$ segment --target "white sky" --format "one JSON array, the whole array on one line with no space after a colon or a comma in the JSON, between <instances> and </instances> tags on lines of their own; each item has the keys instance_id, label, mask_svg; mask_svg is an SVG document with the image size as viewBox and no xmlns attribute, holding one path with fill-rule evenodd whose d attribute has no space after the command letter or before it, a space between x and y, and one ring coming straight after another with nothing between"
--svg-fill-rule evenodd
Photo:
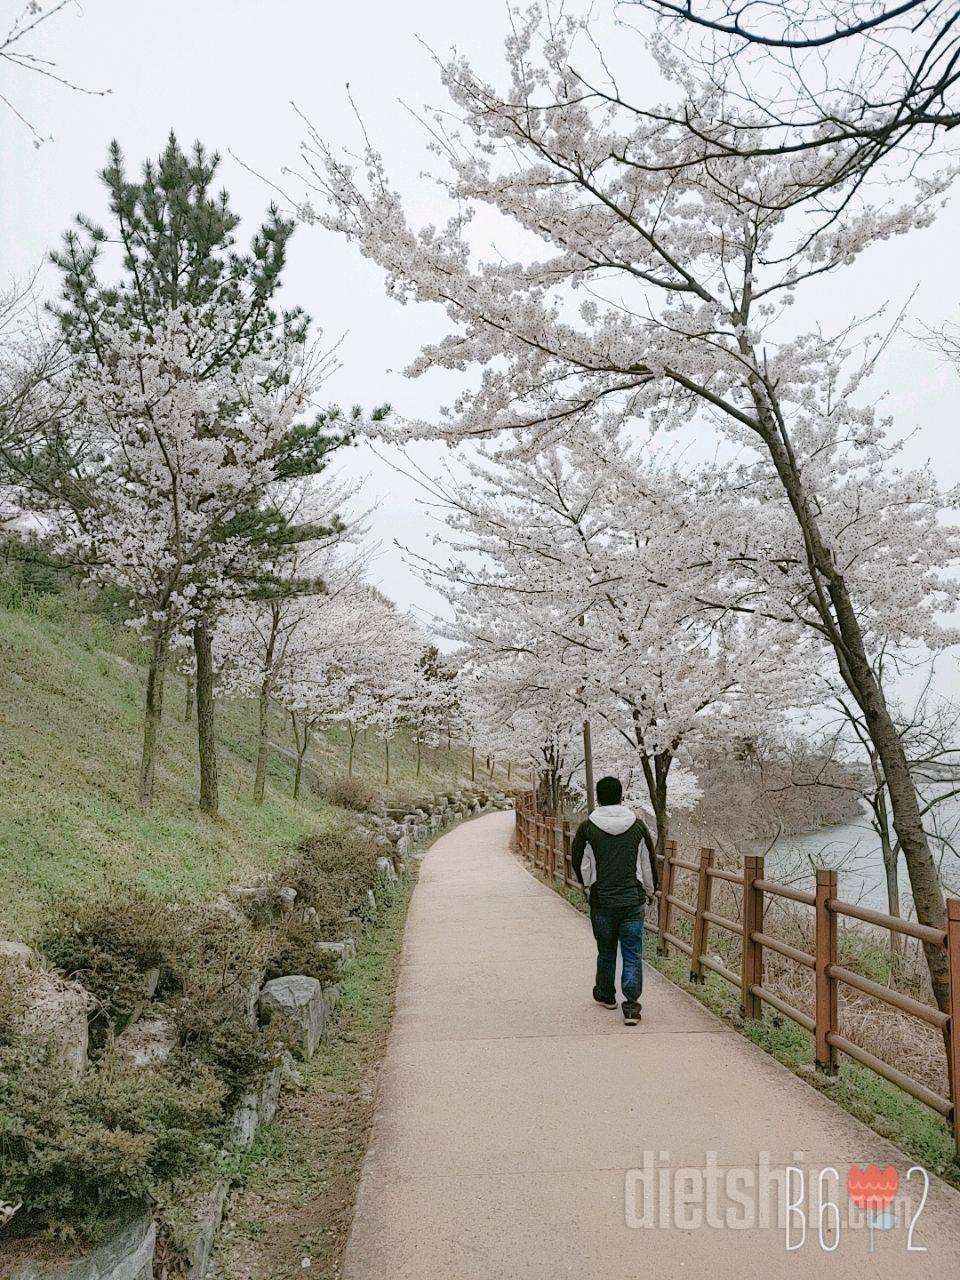
<instances>
[{"instance_id":1,"label":"white sky","mask_svg":"<svg viewBox=\"0 0 960 1280\"><path fill-rule=\"evenodd\" d=\"M368 0L362 4L277 0L166 0L160 5L121 0L88 0L54 19L32 47L58 64L58 72L90 88L111 88L108 98L83 96L0 63L0 88L49 140L37 151L28 132L0 104L0 282L30 276L79 210L101 217L105 210L97 175L111 137L118 137L133 170L160 151L171 126L185 145L198 138L225 157L220 174L249 233L271 197L269 189L229 154L302 196L299 185L280 176L283 165L295 165L303 129L290 104L292 98L328 140L358 147L359 132L345 93L347 81L374 142L384 154L396 186L410 193L424 222L443 217L417 176L429 163L423 129L402 106L443 102L436 71L418 36L441 55L455 44L490 78L499 80L507 7L499 0L453 4L430 0ZM353 249L321 229L304 227L294 235L285 298L306 308L331 341L343 335L341 371L328 383L322 399L343 404L391 402L405 417L429 417L456 392L452 374L408 382L398 373L420 344L445 332L439 308L399 307L384 297L380 273ZM872 250L851 271L828 279L794 308L797 324L820 320L828 332L889 302L893 315L917 288L910 314L931 325L956 317L959 279L955 202L932 229ZM937 358L903 335L885 360L879 382L901 433L911 436L906 459L913 464L929 457L943 482L960 481L957 418L960 379ZM367 498L381 500L372 531L383 547L371 575L400 605L433 613L437 599L404 564L394 540L427 551L431 523L419 504L417 487L360 447L345 464L351 472L369 474ZM643 64L632 56L622 87L634 98L656 95ZM437 446L418 446L413 455L427 470L435 465ZM3 30L25 1L0 0ZM56 289L56 273L48 267L40 279L47 290Z\"/></svg>"}]
</instances>

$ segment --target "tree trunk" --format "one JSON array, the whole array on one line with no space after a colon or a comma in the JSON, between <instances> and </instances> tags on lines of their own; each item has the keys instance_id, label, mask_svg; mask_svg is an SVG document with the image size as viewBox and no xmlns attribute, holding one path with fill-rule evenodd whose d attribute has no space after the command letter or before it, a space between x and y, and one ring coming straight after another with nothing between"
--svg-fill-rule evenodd
<instances>
[{"instance_id":1,"label":"tree trunk","mask_svg":"<svg viewBox=\"0 0 960 1280\"><path fill-rule=\"evenodd\" d=\"M474 746L471 750L471 781L474 782L476 773L476 750Z\"/></svg>"},{"instance_id":2,"label":"tree trunk","mask_svg":"<svg viewBox=\"0 0 960 1280\"><path fill-rule=\"evenodd\" d=\"M304 762L309 743L309 722L305 721L303 727L302 740L298 728L296 714L291 711L291 717L296 747L296 761L293 794L294 800L298 800L300 795Z\"/></svg>"},{"instance_id":3,"label":"tree trunk","mask_svg":"<svg viewBox=\"0 0 960 1280\"><path fill-rule=\"evenodd\" d=\"M215 726L214 673L212 646L212 635L209 620L201 617L194 628L193 635L196 664L196 689L198 744L200 771L200 783L199 802L201 812L211 816L218 815L218 783Z\"/></svg>"},{"instance_id":4,"label":"tree trunk","mask_svg":"<svg viewBox=\"0 0 960 1280\"><path fill-rule=\"evenodd\" d=\"M900 889L898 876L899 848L890 839L887 807L883 788L875 794L872 806L874 810L874 825L879 837L884 868L889 914L895 916L901 916ZM891 963L896 965L903 952L903 936L891 930L890 935Z\"/></svg>"},{"instance_id":5,"label":"tree trunk","mask_svg":"<svg viewBox=\"0 0 960 1280\"><path fill-rule=\"evenodd\" d=\"M258 701L258 739L253 797L255 805L260 805L264 802L268 754L269 706L271 687L270 677L265 676L260 687Z\"/></svg>"},{"instance_id":6,"label":"tree trunk","mask_svg":"<svg viewBox=\"0 0 960 1280\"><path fill-rule=\"evenodd\" d=\"M269 746L269 704L273 686L275 646L280 623L280 610L278 605L274 604L271 609L271 627L264 655L263 676L259 691L258 718L258 741L254 787L254 802L258 805L262 804L264 799Z\"/></svg>"},{"instance_id":7,"label":"tree trunk","mask_svg":"<svg viewBox=\"0 0 960 1280\"><path fill-rule=\"evenodd\" d=\"M164 681L168 651L166 636L156 636L153 641L148 668L146 688L142 751L138 790L138 802L141 808L146 809L152 805L155 792L155 772L157 748L162 715Z\"/></svg>"},{"instance_id":8,"label":"tree trunk","mask_svg":"<svg viewBox=\"0 0 960 1280\"><path fill-rule=\"evenodd\" d=\"M186 679L185 698L183 719L184 723L190 723L192 719L194 703L194 680L192 674L187 674Z\"/></svg>"},{"instance_id":9,"label":"tree trunk","mask_svg":"<svg viewBox=\"0 0 960 1280\"><path fill-rule=\"evenodd\" d=\"M422 742L420 736L416 735L416 775L419 779L421 773L422 757Z\"/></svg>"},{"instance_id":10,"label":"tree trunk","mask_svg":"<svg viewBox=\"0 0 960 1280\"><path fill-rule=\"evenodd\" d=\"M385 783L388 787L390 784L390 752L389 739L384 738L385 752Z\"/></svg>"},{"instance_id":11,"label":"tree trunk","mask_svg":"<svg viewBox=\"0 0 960 1280\"><path fill-rule=\"evenodd\" d=\"M353 725L348 722L347 726L349 742L348 763L348 777L352 778L354 765L355 751L358 735L358 731Z\"/></svg>"},{"instance_id":12,"label":"tree trunk","mask_svg":"<svg viewBox=\"0 0 960 1280\"><path fill-rule=\"evenodd\" d=\"M640 757L656 826L655 857L664 857L668 830L668 777L673 758L673 751L665 751L656 754L652 760L645 754Z\"/></svg>"},{"instance_id":13,"label":"tree trunk","mask_svg":"<svg viewBox=\"0 0 960 1280\"><path fill-rule=\"evenodd\" d=\"M919 923L944 930L946 917L944 897L935 862L924 831L918 799L903 744L868 656L861 626L843 576L823 539L789 441L773 416L759 385L754 390L754 399L764 428L762 435L803 536L812 588L811 603L823 624L837 658L840 674L861 710L870 738L879 758L887 786L893 826L902 849ZM938 945L923 943L934 998L941 1011L949 1010L949 978L946 949Z\"/></svg>"}]
</instances>

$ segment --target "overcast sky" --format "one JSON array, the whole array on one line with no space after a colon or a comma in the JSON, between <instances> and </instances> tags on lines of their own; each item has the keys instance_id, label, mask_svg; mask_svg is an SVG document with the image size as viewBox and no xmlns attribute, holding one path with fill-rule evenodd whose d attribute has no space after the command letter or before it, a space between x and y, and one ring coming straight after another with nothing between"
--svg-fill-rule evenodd
<instances>
[{"instance_id":1,"label":"overcast sky","mask_svg":"<svg viewBox=\"0 0 960 1280\"><path fill-rule=\"evenodd\" d=\"M303 128L290 104L293 99L328 140L357 147L359 134L344 86L349 85L375 144L383 152L396 185L410 193L416 213L428 222L442 216L417 176L428 163L424 130L404 107L443 102L436 71L420 40L442 54L455 44L490 78L499 79L507 8L497 0L454 5L433 0L369 0L363 4L286 0L167 0L159 5L120 0L87 0L54 19L34 43L35 51L56 61L60 73L91 89L110 88L109 97L84 96L0 64L0 89L48 140L37 150L30 135L1 104L2 168L0 172L0 280L31 275L79 209L99 217L106 211L96 175L111 137L118 138L133 168L160 151L171 127L185 145L198 138L223 154L222 179L249 231L272 195L240 162L302 195L296 183L280 176L284 165L295 165ZM406 417L429 417L456 392L451 374L410 382L398 373L420 343L442 334L445 319L439 308L400 307L385 300L379 271L326 231L304 227L294 236L285 298L306 308L332 341L344 334L341 369L327 385L323 399L346 404L391 402ZM930 325L957 317L960 291L954 203L932 229L872 251L842 277L829 279L796 308L796 321L821 320L828 332L887 303L897 311L916 289L910 312ZM900 432L909 436L908 461L931 460L943 481L960 481L956 412L960 380L942 362L905 335L897 339L882 368L881 385ZM437 602L392 546L395 540L426 550L431 521L418 502L417 487L361 448L345 464L352 471L369 475L368 498L382 501L372 526L383 548L371 575L399 604L432 613ZM636 99L656 94L645 62L632 51L623 87ZM436 450L421 445L414 455L428 469L435 464ZM0 0L0 14L16 14L24 0ZM40 280L49 291L56 288L56 274L48 268Z\"/></svg>"}]
</instances>

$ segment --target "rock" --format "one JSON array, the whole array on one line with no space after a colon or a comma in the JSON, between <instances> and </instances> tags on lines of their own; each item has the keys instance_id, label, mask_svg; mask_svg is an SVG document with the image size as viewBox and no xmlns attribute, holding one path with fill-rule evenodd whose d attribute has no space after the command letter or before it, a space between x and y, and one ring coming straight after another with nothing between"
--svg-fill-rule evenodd
<instances>
[{"instance_id":1,"label":"rock","mask_svg":"<svg viewBox=\"0 0 960 1280\"><path fill-rule=\"evenodd\" d=\"M325 1025L325 1030L330 1024L330 1020L339 1002L340 991L339 986L335 984L331 984L323 987L323 997L326 1009L326 1013L327 1021Z\"/></svg>"},{"instance_id":2,"label":"rock","mask_svg":"<svg viewBox=\"0 0 960 1280\"><path fill-rule=\"evenodd\" d=\"M260 995L259 1007L262 1021L267 1025L280 1030L303 1058L310 1058L315 1051L323 1032L326 1010L320 982L313 978L300 975L277 978L266 983Z\"/></svg>"},{"instance_id":3,"label":"rock","mask_svg":"<svg viewBox=\"0 0 960 1280\"><path fill-rule=\"evenodd\" d=\"M173 1051L177 1043L177 1036L174 1027L164 1019L158 1017L143 1020L127 1028L118 1038L116 1044L116 1051L121 1060L133 1067L140 1068L165 1061Z\"/></svg>"},{"instance_id":4,"label":"rock","mask_svg":"<svg viewBox=\"0 0 960 1280\"><path fill-rule=\"evenodd\" d=\"M394 882L398 879L392 859L388 857L379 857L376 861L376 869L378 873L382 875L385 880L389 882Z\"/></svg>"},{"instance_id":5,"label":"rock","mask_svg":"<svg viewBox=\"0 0 960 1280\"><path fill-rule=\"evenodd\" d=\"M318 950L333 954L340 960L341 964L348 964L356 955L356 942L351 936L338 941L317 943Z\"/></svg>"},{"instance_id":6,"label":"rock","mask_svg":"<svg viewBox=\"0 0 960 1280\"><path fill-rule=\"evenodd\" d=\"M239 924L247 923L247 918L236 902L228 894L220 894L212 901L211 906L213 910Z\"/></svg>"},{"instance_id":7,"label":"rock","mask_svg":"<svg viewBox=\"0 0 960 1280\"><path fill-rule=\"evenodd\" d=\"M233 1134L235 1143L245 1150L249 1148L260 1126L270 1122L275 1115L279 1099L283 1073L282 1066L276 1066L258 1083L251 1086L245 1093L233 1119Z\"/></svg>"},{"instance_id":8,"label":"rock","mask_svg":"<svg viewBox=\"0 0 960 1280\"><path fill-rule=\"evenodd\" d=\"M188 1274L189 1280L204 1280L208 1273L213 1249L223 1218L231 1183L229 1179L221 1179L208 1192L200 1205L187 1249L189 1265Z\"/></svg>"},{"instance_id":9,"label":"rock","mask_svg":"<svg viewBox=\"0 0 960 1280\"><path fill-rule=\"evenodd\" d=\"M33 949L25 944L11 940L0 940L0 965L8 962L27 967L33 967L37 962L37 956Z\"/></svg>"},{"instance_id":10,"label":"rock","mask_svg":"<svg viewBox=\"0 0 960 1280\"><path fill-rule=\"evenodd\" d=\"M153 1258L156 1240L156 1227L153 1214L137 1208L117 1220L111 1227L107 1239L82 1257L51 1271L44 1263L22 1265L12 1273L11 1280L112 1280L153 1280Z\"/></svg>"},{"instance_id":11,"label":"rock","mask_svg":"<svg viewBox=\"0 0 960 1280\"><path fill-rule=\"evenodd\" d=\"M81 986L48 972L35 974L26 994L26 1007L23 1019L24 1032L48 1040L68 1073L75 1077L83 1073L87 1063L89 993Z\"/></svg>"},{"instance_id":12,"label":"rock","mask_svg":"<svg viewBox=\"0 0 960 1280\"><path fill-rule=\"evenodd\" d=\"M290 886L285 886L280 889L278 894L281 904L282 910L286 913L292 912L298 895L296 889Z\"/></svg>"},{"instance_id":13,"label":"rock","mask_svg":"<svg viewBox=\"0 0 960 1280\"><path fill-rule=\"evenodd\" d=\"M258 1025L258 1003L264 979L264 971L260 970L253 977L244 995L244 1016L247 1023L252 1029Z\"/></svg>"},{"instance_id":14,"label":"rock","mask_svg":"<svg viewBox=\"0 0 960 1280\"><path fill-rule=\"evenodd\" d=\"M413 841L410 836L405 834L398 841L396 845L396 850L398 855L403 858L409 857L413 850Z\"/></svg>"},{"instance_id":15,"label":"rock","mask_svg":"<svg viewBox=\"0 0 960 1280\"><path fill-rule=\"evenodd\" d=\"M148 1001L152 1000L157 990L159 984L161 972L157 966L146 971L144 975L144 987L145 999Z\"/></svg>"},{"instance_id":16,"label":"rock","mask_svg":"<svg viewBox=\"0 0 960 1280\"><path fill-rule=\"evenodd\" d=\"M276 922L280 909L277 891L272 885L234 887L229 893L239 906L245 918L256 926L265 926Z\"/></svg>"},{"instance_id":17,"label":"rock","mask_svg":"<svg viewBox=\"0 0 960 1280\"><path fill-rule=\"evenodd\" d=\"M378 909L378 904L374 890L371 888L367 890L367 899L370 910L375 913Z\"/></svg>"}]
</instances>

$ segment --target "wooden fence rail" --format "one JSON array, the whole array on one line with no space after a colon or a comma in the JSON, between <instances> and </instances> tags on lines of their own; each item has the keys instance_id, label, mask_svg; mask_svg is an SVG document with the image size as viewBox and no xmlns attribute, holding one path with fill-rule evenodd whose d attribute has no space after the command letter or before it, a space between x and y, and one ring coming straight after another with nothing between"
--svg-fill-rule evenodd
<instances>
[{"instance_id":1,"label":"wooden fence rail","mask_svg":"<svg viewBox=\"0 0 960 1280\"><path fill-rule=\"evenodd\" d=\"M840 1052L868 1068L948 1119L960 1157L960 899L948 899L947 929L941 930L839 900L837 871L818 869L814 894L764 877L764 858L749 855L740 870L715 867L715 850L703 848L696 862L680 858L675 840L667 840L660 864L660 896L656 922L646 922L661 955L677 950L689 957L691 981L704 982L705 971L715 973L738 989L745 1018L760 1018L764 1002L805 1029L814 1037L816 1066L825 1073L835 1074ZM840 963L838 935L840 918L854 919L946 949L949 967L950 1008L947 1012L857 974ZM943 1034L950 1095L946 1098L848 1039L840 1032L839 991L843 984L939 1030ZM532 792L515 798L517 850L555 883L577 886L571 860L572 827L569 820L537 812ZM814 973L814 1017L800 1010L764 986L764 952L771 952ZM814 950L811 954L764 930L764 912L769 901L777 898L812 908L814 915ZM741 972L735 973L707 951L711 925L740 938ZM713 891L716 880L735 886L740 902L740 921L713 911ZM696 897L690 903L677 892L677 871L696 876ZM690 920L690 942L678 935L675 924L678 914Z\"/></svg>"}]
</instances>

